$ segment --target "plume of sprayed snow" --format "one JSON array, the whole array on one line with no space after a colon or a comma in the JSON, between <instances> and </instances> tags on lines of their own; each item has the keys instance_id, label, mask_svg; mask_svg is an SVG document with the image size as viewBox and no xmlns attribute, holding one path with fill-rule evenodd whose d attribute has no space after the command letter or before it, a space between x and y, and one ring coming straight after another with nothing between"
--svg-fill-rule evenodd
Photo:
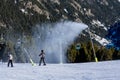
<instances>
[{"instance_id":1,"label":"plume of sprayed snow","mask_svg":"<svg viewBox=\"0 0 120 80\"><path fill-rule=\"evenodd\" d=\"M48 24L36 25L36 26L33 30L33 35L34 33L33 40L34 44L32 44L32 46L30 48L30 52L35 54L32 54L34 60L38 62L39 58L36 58L42 49L45 51L46 55L46 61L50 63L58 63L65 62L65 55L67 48L81 32L83 30L88 27L87 26L87 25L80 23L68 21L64 21L66 22L60 22L52 24Z\"/></svg>"}]
</instances>

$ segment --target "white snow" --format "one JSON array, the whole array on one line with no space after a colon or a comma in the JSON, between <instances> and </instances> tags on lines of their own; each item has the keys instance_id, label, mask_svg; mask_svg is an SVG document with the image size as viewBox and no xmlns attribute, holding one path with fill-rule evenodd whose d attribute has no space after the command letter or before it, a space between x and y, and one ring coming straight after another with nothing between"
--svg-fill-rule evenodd
<instances>
[{"instance_id":1,"label":"white snow","mask_svg":"<svg viewBox=\"0 0 120 80\"><path fill-rule=\"evenodd\" d=\"M96 41L100 43L100 44L104 46L110 43L109 41L104 38L101 37L95 34L93 35L95 36L93 36Z\"/></svg>"},{"instance_id":2,"label":"white snow","mask_svg":"<svg viewBox=\"0 0 120 80\"><path fill-rule=\"evenodd\" d=\"M64 11L67 13L68 13L67 9L65 7Z\"/></svg>"},{"instance_id":3,"label":"white snow","mask_svg":"<svg viewBox=\"0 0 120 80\"><path fill-rule=\"evenodd\" d=\"M25 12L25 9L21 9L22 12Z\"/></svg>"},{"instance_id":4,"label":"white snow","mask_svg":"<svg viewBox=\"0 0 120 80\"><path fill-rule=\"evenodd\" d=\"M108 40L104 38L103 38L98 35L95 34L94 31L90 32L88 30L87 28L85 31L90 33L88 34L91 35L91 39L93 39L100 43L100 44L104 46L112 42L110 41L112 40Z\"/></svg>"},{"instance_id":5,"label":"white snow","mask_svg":"<svg viewBox=\"0 0 120 80\"><path fill-rule=\"evenodd\" d=\"M108 30L107 27L104 26L103 29L107 31Z\"/></svg>"},{"instance_id":6,"label":"white snow","mask_svg":"<svg viewBox=\"0 0 120 80\"><path fill-rule=\"evenodd\" d=\"M25 10L26 9L20 9L23 13L27 14L29 12L25 11Z\"/></svg>"},{"instance_id":7,"label":"white snow","mask_svg":"<svg viewBox=\"0 0 120 80\"><path fill-rule=\"evenodd\" d=\"M103 24L98 20L92 20L92 24L95 25L100 26L104 26L104 24Z\"/></svg>"},{"instance_id":8,"label":"white snow","mask_svg":"<svg viewBox=\"0 0 120 80\"><path fill-rule=\"evenodd\" d=\"M9 67L7 67L7 63L0 63L0 79L3 80L119 80L120 78L120 66L119 68L120 64L120 61L118 60L119 61L114 61L98 62L85 63L71 64L48 64L45 66L31 66L31 64L27 63L23 64L14 63L14 67L13 68Z\"/></svg>"},{"instance_id":9,"label":"white snow","mask_svg":"<svg viewBox=\"0 0 120 80\"><path fill-rule=\"evenodd\" d=\"M120 2L120 0L117 1Z\"/></svg>"},{"instance_id":10,"label":"white snow","mask_svg":"<svg viewBox=\"0 0 120 80\"><path fill-rule=\"evenodd\" d=\"M96 38L96 42L97 41L102 45L104 46L110 43L111 42L107 41L105 38L103 38L100 40Z\"/></svg>"},{"instance_id":11,"label":"white snow","mask_svg":"<svg viewBox=\"0 0 120 80\"><path fill-rule=\"evenodd\" d=\"M86 11L86 8L83 8L84 11Z\"/></svg>"},{"instance_id":12,"label":"white snow","mask_svg":"<svg viewBox=\"0 0 120 80\"><path fill-rule=\"evenodd\" d=\"M14 0L15 5L17 2L18 1Z\"/></svg>"}]
</instances>

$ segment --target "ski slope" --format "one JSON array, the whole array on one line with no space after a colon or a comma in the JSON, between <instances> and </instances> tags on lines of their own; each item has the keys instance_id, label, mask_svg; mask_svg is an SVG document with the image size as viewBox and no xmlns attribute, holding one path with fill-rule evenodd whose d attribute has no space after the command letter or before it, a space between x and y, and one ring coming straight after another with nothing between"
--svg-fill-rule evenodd
<instances>
[{"instance_id":1,"label":"ski slope","mask_svg":"<svg viewBox=\"0 0 120 80\"><path fill-rule=\"evenodd\" d=\"M25 63L17 64L19 63L14 63L14 67L13 68L9 67L8 69L7 64L8 63L0 63L0 80L120 80L120 62L119 60L117 61L113 61L99 62L95 63L97 62L86 63L70 64L48 64L45 66L31 66L31 64L27 63L23 64Z\"/></svg>"}]
</instances>

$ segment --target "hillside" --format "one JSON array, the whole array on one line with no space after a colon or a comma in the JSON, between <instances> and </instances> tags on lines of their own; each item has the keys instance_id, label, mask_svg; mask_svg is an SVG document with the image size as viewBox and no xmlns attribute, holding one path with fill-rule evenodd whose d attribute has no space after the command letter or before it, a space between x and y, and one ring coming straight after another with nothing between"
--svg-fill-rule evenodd
<instances>
[{"instance_id":1,"label":"hillside","mask_svg":"<svg viewBox=\"0 0 120 80\"><path fill-rule=\"evenodd\" d=\"M0 33L6 35L12 32L7 30L11 29L9 30L13 29L13 31L19 33L19 32L26 33L26 35L31 35L31 30L33 26L39 23L48 22L55 22L61 20L70 20L80 22L82 22L86 24L90 27L92 33L93 32L97 35L103 37L105 36L107 27L112 24L116 21L120 19L120 4L119 0L91 0L93 1L87 0L48 0L41 0L43 1L37 0L1 0L0 3L1 4L0 9L0 23L1 29Z\"/></svg>"},{"instance_id":2,"label":"hillside","mask_svg":"<svg viewBox=\"0 0 120 80\"><path fill-rule=\"evenodd\" d=\"M69 21L87 24L90 29L90 33L92 33L95 38L92 41L98 45L103 45L110 42L104 38L107 33L109 26L113 24L120 19L120 1L118 0L71 0L24 0L0 0L0 44L4 45L3 46L2 48L7 47L5 54L3 55L6 61L7 59L7 52L9 48L11 49L11 53L13 53L16 61L19 62L26 62L29 60L26 60L27 55L23 53L23 48L25 47L29 47L29 46L33 48L32 43L32 42L36 42L31 39L38 37L39 38L38 34L39 35L41 35L40 38L43 42L46 36L44 36L48 33L43 29L49 29L48 31L52 31L49 28L53 27L52 28L56 27L54 25L60 22ZM88 30L85 30L75 38L74 42L77 43L86 42L90 41L90 37L88 33ZM43 30L44 31L47 33L43 34ZM35 32L38 35L34 35ZM1 54L4 51L0 51ZM71 45L72 43L68 44ZM35 46L34 51L36 48ZM38 50L40 49L38 48L37 48ZM38 27L39 24L39 29ZM35 29L36 31L33 30Z\"/></svg>"}]
</instances>

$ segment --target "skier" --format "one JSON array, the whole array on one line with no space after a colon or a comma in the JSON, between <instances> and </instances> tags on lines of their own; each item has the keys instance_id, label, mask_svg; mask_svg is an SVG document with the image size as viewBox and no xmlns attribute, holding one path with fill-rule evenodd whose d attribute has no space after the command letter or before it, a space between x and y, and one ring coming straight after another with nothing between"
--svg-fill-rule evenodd
<instances>
[{"instance_id":1,"label":"skier","mask_svg":"<svg viewBox=\"0 0 120 80\"><path fill-rule=\"evenodd\" d=\"M14 55L10 54L8 56L9 60L8 61L8 68L10 63L12 68L13 66L13 56Z\"/></svg>"},{"instance_id":2,"label":"skier","mask_svg":"<svg viewBox=\"0 0 120 80\"><path fill-rule=\"evenodd\" d=\"M40 58L39 66L40 66L42 61L43 61L43 65L46 65L45 60L45 55L44 50L41 50L41 53L39 54Z\"/></svg>"}]
</instances>

